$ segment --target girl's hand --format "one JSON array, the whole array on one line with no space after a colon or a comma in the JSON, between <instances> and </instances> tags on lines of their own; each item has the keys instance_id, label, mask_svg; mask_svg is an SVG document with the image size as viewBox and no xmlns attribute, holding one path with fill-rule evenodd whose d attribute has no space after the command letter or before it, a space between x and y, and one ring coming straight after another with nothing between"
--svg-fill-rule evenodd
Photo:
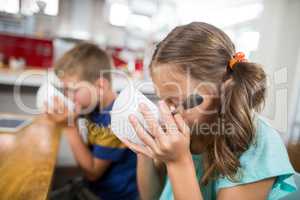
<instances>
[{"instance_id":1,"label":"girl's hand","mask_svg":"<svg viewBox=\"0 0 300 200\"><path fill-rule=\"evenodd\" d=\"M47 116L47 117L56 123L66 125L74 125L75 120L79 114L81 109L79 105L75 105L75 110L73 111L69 110L67 106L65 105L63 101L61 101L56 95L53 99L53 106L51 107L50 108L46 102L44 105L45 112Z\"/></svg>"},{"instance_id":2,"label":"girl's hand","mask_svg":"<svg viewBox=\"0 0 300 200\"><path fill-rule=\"evenodd\" d=\"M161 126L154 117L146 105L142 104L140 106L140 110L146 122L148 127L148 132L144 129L135 116L131 115L129 119L136 132L138 136L145 145L145 146L138 145L126 140L124 142L127 146L137 153L141 153L150 157L166 163L166 164L173 163L182 162L190 159L191 155L190 150L190 132L189 128L181 116L182 115L177 114L173 116L169 108L164 101L159 102L160 115L165 127L164 131Z\"/></svg>"}]
</instances>

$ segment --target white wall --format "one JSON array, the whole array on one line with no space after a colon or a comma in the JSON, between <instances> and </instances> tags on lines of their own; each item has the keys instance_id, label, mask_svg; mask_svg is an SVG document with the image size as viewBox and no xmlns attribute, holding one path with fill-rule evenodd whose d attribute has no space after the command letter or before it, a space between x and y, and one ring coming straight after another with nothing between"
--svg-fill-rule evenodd
<instances>
[{"instance_id":1,"label":"white wall","mask_svg":"<svg viewBox=\"0 0 300 200\"><path fill-rule=\"evenodd\" d=\"M295 80L300 76L296 74L297 70L300 47L300 42L299 38L300 34L300 1L296 0L264 0L264 7L265 9L261 18L258 26L260 34L260 44L257 52L255 52L254 59L258 62L264 65L268 73L270 80L269 95L266 107L265 115L270 119L274 126L281 131L286 132L290 121L294 104L293 103L296 93L293 89L295 85ZM298 85L296 90L299 90Z\"/></svg>"}]
</instances>

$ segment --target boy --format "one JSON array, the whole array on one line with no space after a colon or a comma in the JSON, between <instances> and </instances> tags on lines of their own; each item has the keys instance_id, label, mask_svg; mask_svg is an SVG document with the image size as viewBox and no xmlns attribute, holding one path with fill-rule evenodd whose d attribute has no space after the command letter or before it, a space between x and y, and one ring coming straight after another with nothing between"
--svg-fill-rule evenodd
<instances>
[{"instance_id":1,"label":"boy","mask_svg":"<svg viewBox=\"0 0 300 200\"><path fill-rule=\"evenodd\" d=\"M75 103L76 111L72 113L56 98L54 100L54 107L47 109L48 116L59 123L64 124L64 130L76 160L84 173L87 187L102 200L133 200L138 198L136 182L136 155L131 151L119 140L112 133L110 129L110 113L116 94L112 89L110 72L111 66L109 59L106 53L93 44L84 43L77 46L66 53L55 65L55 73L63 83L65 95L69 97ZM70 125L70 118L76 119L79 113L90 111L85 116L87 120L88 137L88 145L85 144L78 131L78 127L74 126L75 120L71 121L73 125Z\"/></svg>"}]
</instances>

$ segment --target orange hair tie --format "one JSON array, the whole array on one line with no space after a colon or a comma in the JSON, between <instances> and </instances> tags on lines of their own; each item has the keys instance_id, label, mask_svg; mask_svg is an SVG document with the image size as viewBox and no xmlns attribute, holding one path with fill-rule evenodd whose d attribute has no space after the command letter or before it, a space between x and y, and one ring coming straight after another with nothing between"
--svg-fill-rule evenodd
<instances>
[{"instance_id":1,"label":"orange hair tie","mask_svg":"<svg viewBox=\"0 0 300 200\"><path fill-rule=\"evenodd\" d=\"M244 62L248 61L245 59L245 54L242 52L237 52L229 61L229 67L233 70L234 67L236 63Z\"/></svg>"}]
</instances>

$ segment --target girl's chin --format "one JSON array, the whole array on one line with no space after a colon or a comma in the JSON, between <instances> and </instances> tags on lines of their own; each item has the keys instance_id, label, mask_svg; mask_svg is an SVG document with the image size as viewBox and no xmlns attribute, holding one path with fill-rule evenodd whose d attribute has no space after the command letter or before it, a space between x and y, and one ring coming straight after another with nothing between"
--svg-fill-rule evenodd
<instances>
[{"instance_id":1,"label":"girl's chin","mask_svg":"<svg viewBox=\"0 0 300 200\"><path fill-rule=\"evenodd\" d=\"M193 132L191 133L190 144L190 150L192 154L202 154L205 150L208 144L212 142L210 135L208 134L204 134Z\"/></svg>"},{"instance_id":2,"label":"girl's chin","mask_svg":"<svg viewBox=\"0 0 300 200\"><path fill-rule=\"evenodd\" d=\"M196 146L191 144L190 146L190 150L192 154L198 155L203 153L204 151L204 149L202 145L198 145Z\"/></svg>"}]
</instances>

